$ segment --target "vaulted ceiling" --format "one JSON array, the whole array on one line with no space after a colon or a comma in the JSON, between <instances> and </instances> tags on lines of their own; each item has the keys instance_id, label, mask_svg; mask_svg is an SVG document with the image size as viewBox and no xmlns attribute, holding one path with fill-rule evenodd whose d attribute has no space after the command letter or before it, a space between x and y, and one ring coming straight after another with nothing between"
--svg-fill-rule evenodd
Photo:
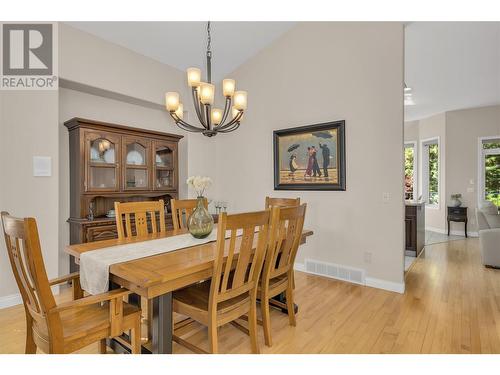
<instances>
[{"instance_id":1,"label":"vaulted ceiling","mask_svg":"<svg viewBox=\"0 0 500 375\"><path fill-rule=\"evenodd\" d=\"M200 67L205 73L205 54L207 43L206 22L67 22L67 24L154 59L182 70L192 67ZM211 22L212 44L212 71L213 81L220 80L233 71L240 65L294 26L295 22Z\"/></svg>"}]
</instances>

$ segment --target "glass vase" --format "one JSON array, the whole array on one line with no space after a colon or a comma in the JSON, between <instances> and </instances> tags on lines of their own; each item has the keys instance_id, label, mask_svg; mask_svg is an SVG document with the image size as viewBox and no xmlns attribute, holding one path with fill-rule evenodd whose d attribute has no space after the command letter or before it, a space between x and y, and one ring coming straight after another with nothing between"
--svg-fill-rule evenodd
<instances>
[{"instance_id":1,"label":"glass vase","mask_svg":"<svg viewBox=\"0 0 500 375\"><path fill-rule=\"evenodd\" d=\"M203 197L197 197L197 206L193 212L192 212L187 221L187 226L190 233L196 238L205 238L212 232L214 224L213 217L204 206L205 198Z\"/></svg>"}]
</instances>

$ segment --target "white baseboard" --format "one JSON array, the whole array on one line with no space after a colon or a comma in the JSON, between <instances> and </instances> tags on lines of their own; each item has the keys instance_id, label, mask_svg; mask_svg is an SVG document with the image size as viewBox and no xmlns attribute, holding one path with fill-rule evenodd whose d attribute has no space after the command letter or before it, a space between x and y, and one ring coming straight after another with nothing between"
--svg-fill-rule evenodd
<instances>
[{"instance_id":1,"label":"white baseboard","mask_svg":"<svg viewBox=\"0 0 500 375\"><path fill-rule=\"evenodd\" d=\"M294 269L298 271L305 272L305 264L303 263L297 263L297 261L294 265Z\"/></svg>"},{"instance_id":2,"label":"white baseboard","mask_svg":"<svg viewBox=\"0 0 500 375\"><path fill-rule=\"evenodd\" d=\"M0 309L2 309L10 307L24 303L23 302L20 293L16 293L18 294L7 295L7 296L0 297ZM54 295L58 295L60 291L60 285L56 285L51 287L52 291Z\"/></svg>"},{"instance_id":3,"label":"white baseboard","mask_svg":"<svg viewBox=\"0 0 500 375\"><path fill-rule=\"evenodd\" d=\"M9 295L1 297L0 298L0 309L1 309L21 304L22 303L22 299L20 294L19 293L17 294Z\"/></svg>"},{"instance_id":4,"label":"white baseboard","mask_svg":"<svg viewBox=\"0 0 500 375\"><path fill-rule=\"evenodd\" d=\"M441 234L445 234L447 235L448 233L446 229L437 228L433 227L426 227L425 230L428 231L436 232ZM452 235L460 236L464 236L465 238L465 234L463 230L462 231L458 230L451 230L450 233ZM478 232L469 232L468 230L468 236L471 237L478 237Z\"/></svg>"},{"instance_id":5,"label":"white baseboard","mask_svg":"<svg viewBox=\"0 0 500 375\"><path fill-rule=\"evenodd\" d=\"M365 280L364 285L365 286L386 290L403 294L405 290L405 286L404 282L402 283L397 283L379 279L369 277L365 277L364 280ZM307 272L304 263L297 263L297 261L294 265L294 270L310 274L314 273ZM342 279L338 279L342 281L349 282L348 280ZM333 278L330 276L324 276L327 277ZM360 284L355 283L359 286ZM318 274L313 274L316 275Z\"/></svg>"},{"instance_id":6,"label":"white baseboard","mask_svg":"<svg viewBox=\"0 0 500 375\"><path fill-rule=\"evenodd\" d=\"M369 277L365 277L365 285L367 286L390 291L395 292L402 294L404 294L405 290L405 286L404 282L402 283L398 283L380 279Z\"/></svg>"}]
</instances>

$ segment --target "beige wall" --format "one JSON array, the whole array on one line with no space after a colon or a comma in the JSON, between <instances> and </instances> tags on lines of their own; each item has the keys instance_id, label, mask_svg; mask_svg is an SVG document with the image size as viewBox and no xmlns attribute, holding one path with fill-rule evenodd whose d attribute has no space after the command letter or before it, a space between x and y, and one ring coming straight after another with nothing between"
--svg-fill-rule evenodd
<instances>
[{"instance_id":1,"label":"beige wall","mask_svg":"<svg viewBox=\"0 0 500 375\"><path fill-rule=\"evenodd\" d=\"M405 142L412 141L418 141L419 139L419 121L410 121L404 123L404 140Z\"/></svg>"},{"instance_id":2,"label":"beige wall","mask_svg":"<svg viewBox=\"0 0 500 375\"><path fill-rule=\"evenodd\" d=\"M237 80L238 87L249 91L249 108L241 127L237 132L217 137L217 176L216 181L217 193L229 201L232 211L256 210L264 208L264 196L299 197L309 205L305 227L313 229L315 233L299 251L298 263L308 258L364 269L369 278L382 280L399 285L403 284L403 114L403 25L396 23L301 23L242 66L231 76ZM335 192L273 191L272 130L317 123L339 119L346 120L347 192ZM372 253L371 263L363 261L365 252ZM391 199L384 204L383 193L389 193Z\"/></svg>"},{"instance_id":3,"label":"beige wall","mask_svg":"<svg viewBox=\"0 0 500 375\"><path fill-rule=\"evenodd\" d=\"M58 109L57 91L0 91L0 168L2 179L0 186L0 210L5 210L16 216L23 217L29 216L37 218L39 231L48 277L56 277L58 273L58 237L57 239L59 194L58 183ZM10 296L19 293L13 276L4 243L3 237L0 241L0 297ZM52 158L52 177L33 177L33 156L47 156ZM13 297L12 303L21 299ZM6 303L12 302L7 297ZM0 306L4 301L0 301Z\"/></svg>"},{"instance_id":4,"label":"beige wall","mask_svg":"<svg viewBox=\"0 0 500 375\"><path fill-rule=\"evenodd\" d=\"M469 223L469 231L477 231L477 225L474 212L477 205L478 199L478 137L500 136L500 105L494 106L453 111L446 113L446 141L447 145L446 156L447 169L446 178L446 183L447 199L449 200L450 195L456 193L461 193L463 198L463 205L468 207ZM451 230L463 231L463 224L459 223L452 223Z\"/></svg>"}]
</instances>

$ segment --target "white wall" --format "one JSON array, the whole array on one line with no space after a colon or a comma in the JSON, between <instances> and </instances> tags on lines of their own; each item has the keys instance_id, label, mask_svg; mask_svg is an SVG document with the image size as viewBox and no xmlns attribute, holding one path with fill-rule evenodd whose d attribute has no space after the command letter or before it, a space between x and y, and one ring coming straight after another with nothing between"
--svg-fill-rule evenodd
<instances>
[{"instance_id":1,"label":"white wall","mask_svg":"<svg viewBox=\"0 0 500 375\"><path fill-rule=\"evenodd\" d=\"M396 23L301 23L239 68L232 76L237 80L238 87L249 92L249 107L239 131L216 137L217 194L229 201L231 211L259 210L263 208L265 196L300 197L308 206L305 228L314 229L314 234L299 251L298 263L308 258L364 269L368 277L403 286L404 215L403 190L403 25ZM272 130L324 122L339 119L346 120L347 192L335 192L273 191ZM364 261L365 251L372 254L371 264ZM383 203L383 193L390 193L390 202Z\"/></svg>"},{"instance_id":2,"label":"white wall","mask_svg":"<svg viewBox=\"0 0 500 375\"><path fill-rule=\"evenodd\" d=\"M56 277L58 273L58 237L57 239L59 194L58 183L58 103L56 91L0 91L0 168L2 179L0 186L0 210L5 210L18 217L33 217L37 219L43 254L46 263L46 267L49 277ZM19 298L9 296L18 294L18 289L13 276L3 238L0 241L0 308L7 304L20 302ZM52 177L33 177L33 156L47 156L52 158Z\"/></svg>"}]
</instances>

